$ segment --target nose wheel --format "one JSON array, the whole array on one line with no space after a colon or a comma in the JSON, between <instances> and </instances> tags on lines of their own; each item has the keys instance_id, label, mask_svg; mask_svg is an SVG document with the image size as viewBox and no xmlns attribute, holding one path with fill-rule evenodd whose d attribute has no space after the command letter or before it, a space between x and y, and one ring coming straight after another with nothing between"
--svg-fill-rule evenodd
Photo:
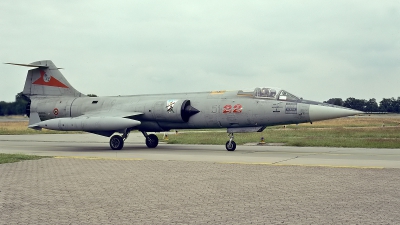
<instances>
[{"instance_id":1,"label":"nose wheel","mask_svg":"<svg viewBox=\"0 0 400 225\"><path fill-rule=\"evenodd\" d=\"M234 135L233 133L229 133L228 135L230 139L228 139L230 140L226 142L226 149L229 151L234 151L236 148L236 143L232 140L234 139Z\"/></svg>"}]
</instances>

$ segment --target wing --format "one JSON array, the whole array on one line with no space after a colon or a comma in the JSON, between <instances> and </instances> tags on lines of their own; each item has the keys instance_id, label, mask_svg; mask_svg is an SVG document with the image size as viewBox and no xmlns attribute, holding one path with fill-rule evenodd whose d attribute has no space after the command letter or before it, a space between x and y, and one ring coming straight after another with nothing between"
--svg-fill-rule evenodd
<instances>
[{"instance_id":1,"label":"wing","mask_svg":"<svg viewBox=\"0 0 400 225\"><path fill-rule=\"evenodd\" d=\"M98 111L88 112L81 116L75 118L103 118L103 120L111 121L112 120L117 120L121 123L120 128L122 129L118 129L119 130L122 130L133 127L138 126L142 123L141 122L133 119L135 116L139 116L144 114L141 112L128 112L113 110L108 110L104 111ZM113 134L118 130L117 129L111 129L113 130L107 129L103 129L105 130L86 130L86 133L87 132L103 136L109 137Z\"/></svg>"}]
</instances>

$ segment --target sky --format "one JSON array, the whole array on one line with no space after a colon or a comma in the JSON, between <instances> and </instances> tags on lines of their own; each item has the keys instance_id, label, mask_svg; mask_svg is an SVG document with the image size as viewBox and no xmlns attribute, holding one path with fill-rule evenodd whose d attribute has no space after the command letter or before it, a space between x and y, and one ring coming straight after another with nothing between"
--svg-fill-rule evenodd
<instances>
[{"instance_id":1,"label":"sky","mask_svg":"<svg viewBox=\"0 0 400 225\"><path fill-rule=\"evenodd\" d=\"M376 98L378 102L383 98L400 97L400 1L352 0L320 1L291 1L281 0L239 1L235 0L169 1L131 1L73 0L69 1L35 0L0 0L0 101L14 102L16 93L22 92L28 68L6 65L2 63L29 63L41 60L51 60L59 67L65 68L61 71L75 89L85 94L95 94L102 96L188 92L223 90L252 90L256 87L278 87L305 99L323 101L333 98L345 99L349 97L364 99Z\"/></svg>"}]
</instances>

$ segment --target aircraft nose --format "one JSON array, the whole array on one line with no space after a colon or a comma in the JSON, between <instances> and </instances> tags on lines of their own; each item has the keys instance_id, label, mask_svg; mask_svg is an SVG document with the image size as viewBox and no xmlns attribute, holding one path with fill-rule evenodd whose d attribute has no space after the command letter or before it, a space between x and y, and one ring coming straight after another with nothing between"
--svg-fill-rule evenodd
<instances>
[{"instance_id":1,"label":"aircraft nose","mask_svg":"<svg viewBox=\"0 0 400 225\"><path fill-rule=\"evenodd\" d=\"M350 116L363 113L364 112L356 110L345 108L328 106L316 105L310 105L309 111L309 115L311 122L322 120L332 119L337 118L343 117Z\"/></svg>"}]
</instances>

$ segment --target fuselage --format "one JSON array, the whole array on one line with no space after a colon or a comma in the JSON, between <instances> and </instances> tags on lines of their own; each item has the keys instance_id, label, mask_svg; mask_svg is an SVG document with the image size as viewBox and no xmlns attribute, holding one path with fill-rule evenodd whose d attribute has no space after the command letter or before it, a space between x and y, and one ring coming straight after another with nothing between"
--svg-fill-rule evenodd
<instances>
[{"instance_id":1,"label":"fuselage","mask_svg":"<svg viewBox=\"0 0 400 225\"><path fill-rule=\"evenodd\" d=\"M255 127L259 127L283 124L294 124L307 122L311 122L309 114L310 104L300 101L282 101L271 99L261 99L238 95L236 91L223 91L219 92L204 92L171 94L103 97L33 97L30 109L33 112L37 112L42 121L58 118L78 117L84 115L97 112L102 112L107 113L112 116L113 112L126 112L126 116L131 112L138 112L143 114L130 117L132 119L140 120L141 124L134 128L143 131L151 131L156 132L174 129L222 128ZM190 105L199 111L187 119L183 118L183 105L189 101Z\"/></svg>"}]
</instances>

